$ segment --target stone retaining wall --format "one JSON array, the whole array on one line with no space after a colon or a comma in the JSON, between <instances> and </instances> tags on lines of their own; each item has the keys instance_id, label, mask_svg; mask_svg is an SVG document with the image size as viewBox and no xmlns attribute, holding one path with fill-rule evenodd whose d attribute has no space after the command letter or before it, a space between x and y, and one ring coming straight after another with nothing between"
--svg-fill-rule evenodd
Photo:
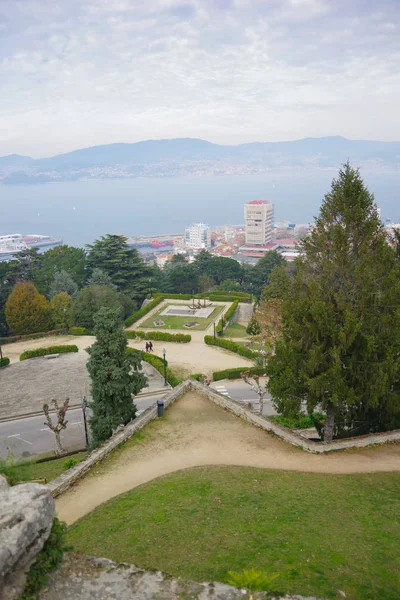
<instances>
[{"instance_id":1,"label":"stone retaining wall","mask_svg":"<svg viewBox=\"0 0 400 600\"><path fill-rule=\"evenodd\" d=\"M306 451L314 453L324 453L351 448L357 448L394 441L400 441L400 430L366 435L355 438L349 438L327 442L315 442L304 438L298 433L274 422L253 412L240 403L220 394L211 388L194 380L186 380L175 388L164 397L165 408L169 406L188 391L194 390L200 393L218 405L250 423L262 429L273 433L293 445L301 448ZM110 454L113 450L140 430L157 417L157 409L155 405L149 408L130 424L118 431L105 443L89 455L87 459L64 473L48 484L53 496L56 497L62 494L96 464Z\"/></svg>"},{"instance_id":2,"label":"stone retaining wall","mask_svg":"<svg viewBox=\"0 0 400 600\"><path fill-rule=\"evenodd\" d=\"M137 432L147 425L151 421L157 417L157 407L153 406L145 410L139 417L117 432L108 440L98 448L91 453L86 460L81 462L47 484L54 498L62 494L96 464L102 460L107 456L122 443L131 437ZM164 405L168 406L184 394L190 386L190 381L185 381L164 397Z\"/></svg>"},{"instance_id":3,"label":"stone retaining wall","mask_svg":"<svg viewBox=\"0 0 400 600\"><path fill-rule=\"evenodd\" d=\"M295 431L285 427L265 417L258 415L246 408L243 404L227 398L214 390L194 380L191 383L191 387L195 389L223 408L226 409L249 422L267 431L269 431L295 446L298 446L309 452L316 453L324 453L351 448L358 448L395 441L400 441L400 430L364 435L359 437L336 440L329 442L316 442L303 438L300 434Z\"/></svg>"}]
</instances>

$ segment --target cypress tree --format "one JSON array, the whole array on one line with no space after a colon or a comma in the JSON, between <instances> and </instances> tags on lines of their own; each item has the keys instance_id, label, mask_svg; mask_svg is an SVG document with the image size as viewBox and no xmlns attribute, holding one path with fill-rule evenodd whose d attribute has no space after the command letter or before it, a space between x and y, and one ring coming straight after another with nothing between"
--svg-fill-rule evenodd
<instances>
[{"instance_id":1,"label":"cypress tree","mask_svg":"<svg viewBox=\"0 0 400 600\"><path fill-rule=\"evenodd\" d=\"M131 395L136 395L147 383L145 375L139 372L141 368L140 358L135 355L127 355L125 351L128 343L123 327L119 311L106 308L101 308L94 318L96 341L88 350L90 356L87 367L92 380L92 402L90 406L92 411L92 417L90 421L92 436L92 445L95 447L111 436L113 431L120 425L124 425L136 417L136 408Z\"/></svg>"},{"instance_id":2,"label":"cypress tree","mask_svg":"<svg viewBox=\"0 0 400 600\"><path fill-rule=\"evenodd\" d=\"M303 240L300 245L303 254L297 261L295 274L288 294L283 303L282 314L283 336L276 346L276 354L269 360L267 371L270 378L268 388L275 399L276 409L285 414L293 414L299 411L303 400L311 413L317 406L325 412L324 439L329 440L335 435L381 430L391 426L400 418L400 398L397 386L400 376L400 293L399 262L395 249L388 242L387 235L379 219L374 199L364 184L358 171L345 164L322 203L320 214L309 237Z\"/></svg>"}]
</instances>

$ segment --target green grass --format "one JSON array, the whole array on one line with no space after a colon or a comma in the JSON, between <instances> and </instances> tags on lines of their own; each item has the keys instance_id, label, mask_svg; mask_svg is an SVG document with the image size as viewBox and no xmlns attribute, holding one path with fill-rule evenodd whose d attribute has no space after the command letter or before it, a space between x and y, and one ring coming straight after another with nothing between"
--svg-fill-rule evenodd
<instances>
[{"instance_id":1,"label":"green grass","mask_svg":"<svg viewBox=\"0 0 400 600\"><path fill-rule=\"evenodd\" d=\"M245 337L249 337L246 331L246 327L237 323L234 323L225 329L224 333L224 337L234 338Z\"/></svg>"},{"instance_id":2,"label":"green grass","mask_svg":"<svg viewBox=\"0 0 400 600\"><path fill-rule=\"evenodd\" d=\"M86 554L130 562L144 568L157 568L172 575L199 581L225 581L228 577L226 572L253 568L268 573L277 572L281 575L274 583L275 591L289 592L328 598L339 598L338 590L343 590L349 600L398 600L400 596L400 522L400 473L333 475L275 471L237 467L202 467L182 471L158 479L111 500L80 520L69 529L68 540L77 550Z\"/></svg>"},{"instance_id":3,"label":"green grass","mask_svg":"<svg viewBox=\"0 0 400 600\"><path fill-rule=\"evenodd\" d=\"M71 458L75 458L79 463L87 457L87 452L81 452L70 456L40 463L37 463L33 461L26 461L14 464L11 468L13 477L18 481L27 481L46 478L48 482L54 479L66 470L64 466L65 461ZM0 472L2 472L3 466L4 463L0 463Z\"/></svg>"},{"instance_id":4,"label":"green grass","mask_svg":"<svg viewBox=\"0 0 400 600\"><path fill-rule=\"evenodd\" d=\"M150 328L154 330L178 329L185 330L189 333L194 330L205 330L222 311L225 306L216 306L211 314L207 319L190 316L191 317L162 316L160 313L164 311L171 304L165 305L155 314L149 318L140 325L140 328ZM184 327L185 323L194 322L192 321L199 322L197 326L189 328ZM164 326L160 327L154 325L154 321L157 321L162 320L165 324Z\"/></svg>"}]
</instances>

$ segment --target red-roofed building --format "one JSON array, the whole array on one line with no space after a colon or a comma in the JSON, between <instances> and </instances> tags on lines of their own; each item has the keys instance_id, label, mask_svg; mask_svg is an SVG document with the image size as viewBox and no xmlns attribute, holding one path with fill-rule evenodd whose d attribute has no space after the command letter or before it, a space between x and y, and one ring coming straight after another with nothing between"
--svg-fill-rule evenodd
<instances>
[{"instance_id":1,"label":"red-roofed building","mask_svg":"<svg viewBox=\"0 0 400 600\"><path fill-rule=\"evenodd\" d=\"M274 212L273 205L271 202L264 200L254 200L244 205L245 227L246 245L255 246L264 246L272 241L273 218Z\"/></svg>"}]
</instances>

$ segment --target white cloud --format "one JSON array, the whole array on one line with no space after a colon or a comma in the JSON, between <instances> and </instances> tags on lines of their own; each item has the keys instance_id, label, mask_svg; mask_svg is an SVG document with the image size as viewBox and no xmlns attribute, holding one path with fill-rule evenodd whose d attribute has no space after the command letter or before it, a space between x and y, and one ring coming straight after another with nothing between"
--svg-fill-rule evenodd
<instances>
[{"instance_id":1,"label":"white cloud","mask_svg":"<svg viewBox=\"0 0 400 600\"><path fill-rule=\"evenodd\" d=\"M221 143L237 143L258 140L294 139L299 137L338 134L356 138L400 139L400 124L397 114L397 105L400 94L400 42L397 35L400 13L397 3L388 0L375 12L367 12L364 3L351 9L343 1L303 0L150 0L146 3L133 0L28 0L2 5L0 0L0 22L3 26L0 60L0 155L15 152L42 156L95 144L165 137L201 137Z\"/></svg>"}]
</instances>

